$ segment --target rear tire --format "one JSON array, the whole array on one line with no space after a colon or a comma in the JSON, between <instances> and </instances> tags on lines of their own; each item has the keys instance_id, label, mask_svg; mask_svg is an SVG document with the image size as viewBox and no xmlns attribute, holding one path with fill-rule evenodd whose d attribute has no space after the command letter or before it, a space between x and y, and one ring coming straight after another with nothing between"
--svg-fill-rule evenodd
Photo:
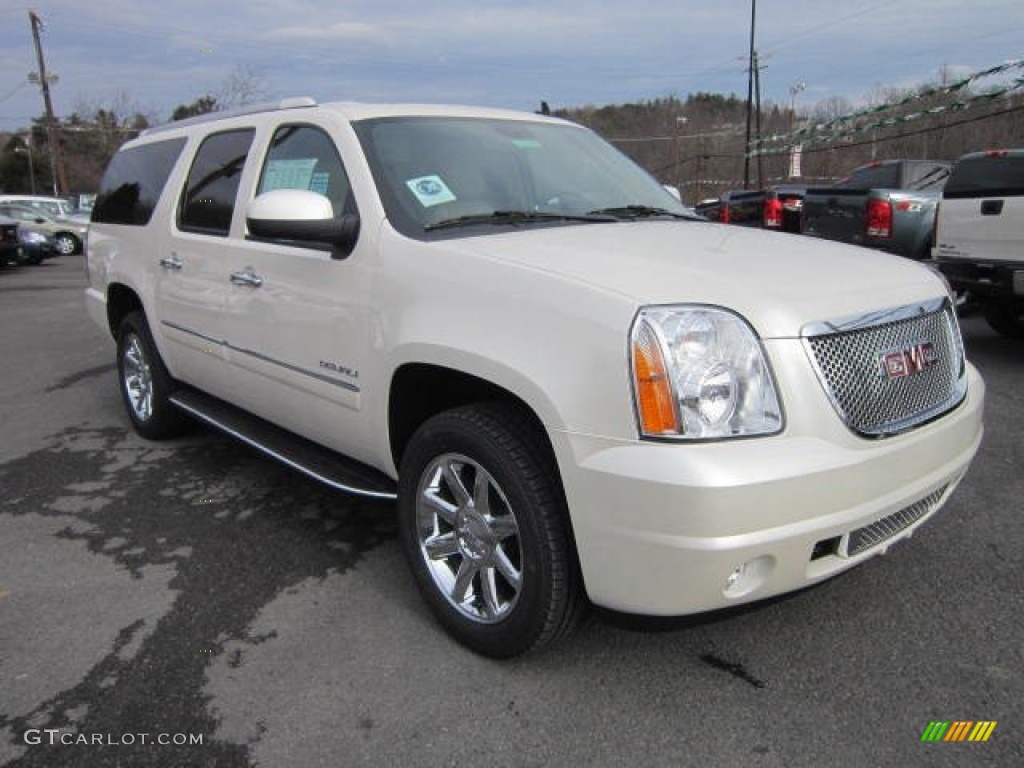
<instances>
[{"instance_id":1,"label":"rear tire","mask_svg":"<svg viewBox=\"0 0 1024 768\"><path fill-rule=\"evenodd\" d=\"M528 415L518 408L497 402L457 408L429 419L414 433L401 462L398 505L400 538L418 587L439 622L458 642L483 655L503 659L543 647L570 633L578 624L586 609L563 493L549 449Z\"/></svg>"},{"instance_id":2,"label":"rear tire","mask_svg":"<svg viewBox=\"0 0 1024 768\"><path fill-rule=\"evenodd\" d=\"M136 431L146 439L158 440L178 436L185 432L189 424L187 416L170 402L169 398L175 387L175 383L166 368L154 343L144 315L140 312L132 312L125 316L120 325L117 336L117 361L119 385L128 415Z\"/></svg>"},{"instance_id":3,"label":"rear tire","mask_svg":"<svg viewBox=\"0 0 1024 768\"><path fill-rule=\"evenodd\" d=\"M1024 304L1011 302L1000 302L987 305L985 309L985 318L991 328L1001 335L1011 338L1019 339L1024 338Z\"/></svg>"}]
</instances>

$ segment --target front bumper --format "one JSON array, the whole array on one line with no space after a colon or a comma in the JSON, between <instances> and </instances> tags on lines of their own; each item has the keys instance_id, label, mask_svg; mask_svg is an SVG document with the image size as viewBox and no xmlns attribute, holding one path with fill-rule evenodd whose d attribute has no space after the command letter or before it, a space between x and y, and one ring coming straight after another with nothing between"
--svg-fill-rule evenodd
<instances>
[{"instance_id":1,"label":"front bumper","mask_svg":"<svg viewBox=\"0 0 1024 768\"><path fill-rule=\"evenodd\" d=\"M859 438L842 428L823 427L825 414L791 419L786 432L776 437L697 444L662 444L642 441L626 442L569 433L551 433L564 483L585 584L593 603L616 610L653 615L684 615L722 608L797 590L830 577L888 549L894 542L909 536L945 502L966 471L981 442L984 383L970 367L967 399L944 417L899 436L876 441ZM851 533L860 530L861 551L847 555ZM881 539L864 546L864 535ZM805 428L817 421L817 431Z\"/></svg>"}]
</instances>

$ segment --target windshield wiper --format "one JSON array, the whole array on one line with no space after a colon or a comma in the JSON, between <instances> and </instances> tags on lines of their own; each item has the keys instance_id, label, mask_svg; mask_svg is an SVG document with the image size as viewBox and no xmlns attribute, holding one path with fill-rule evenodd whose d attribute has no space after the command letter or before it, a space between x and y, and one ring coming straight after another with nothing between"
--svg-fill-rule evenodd
<instances>
[{"instance_id":1,"label":"windshield wiper","mask_svg":"<svg viewBox=\"0 0 1024 768\"><path fill-rule=\"evenodd\" d=\"M635 204L623 206L603 208L587 212L591 215L606 215L613 216L618 219L626 219L630 220L660 216L667 216L672 218L688 220L700 220L693 216L659 207Z\"/></svg>"},{"instance_id":2,"label":"windshield wiper","mask_svg":"<svg viewBox=\"0 0 1024 768\"><path fill-rule=\"evenodd\" d=\"M483 224L491 224L495 225L558 221L609 222L618 220L615 216L598 212L583 214L558 213L534 211L499 210L488 213L466 215L444 220L423 226L425 231L431 231L440 229Z\"/></svg>"}]
</instances>

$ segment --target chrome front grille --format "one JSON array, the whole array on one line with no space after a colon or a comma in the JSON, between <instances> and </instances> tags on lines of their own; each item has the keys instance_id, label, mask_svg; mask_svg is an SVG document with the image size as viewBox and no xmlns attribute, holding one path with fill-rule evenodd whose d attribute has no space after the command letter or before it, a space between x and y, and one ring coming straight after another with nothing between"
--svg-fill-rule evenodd
<instances>
[{"instance_id":1,"label":"chrome front grille","mask_svg":"<svg viewBox=\"0 0 1024 768\"><path fill-rule=\"evenodd\" d=\"M954 309L947 300L883 311L860 317L817 324L804 329L804 342L822 385L840 416L850 429L861 435L879 437L896 434L951 410L963 399L966 391L966 368L962 343Z\"/></svg>"},{"instance_id":2,"label":"chrome front grille","mask_svg":"<svg viewBox=\"0 0 1024 768\"><path fill-rule=\"evenodd\" d=\"M854 556L896 535L931 512L942 498L948 486L943 486L923 499L881 520L853 531L848 535L845 551L847 556Z\"/></svg>"}]
</instances>

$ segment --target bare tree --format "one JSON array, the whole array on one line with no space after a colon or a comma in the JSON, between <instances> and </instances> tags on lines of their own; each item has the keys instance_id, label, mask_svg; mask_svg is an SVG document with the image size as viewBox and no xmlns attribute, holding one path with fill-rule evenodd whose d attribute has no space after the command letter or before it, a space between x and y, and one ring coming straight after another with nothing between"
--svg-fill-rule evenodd
<instances>
[{"instance_id":1,"label":"bare tree","mask_svg":"<svg viewBox=\"0 0 1024 768\"><path fill-rule=\"evenodd\" d=\"M245 64L238 64L225 78L220 87L214 95L219 109L228 109L257 102L267 97L267 86L262 72L253 66Z\"/></svg>"}]
</instances>

